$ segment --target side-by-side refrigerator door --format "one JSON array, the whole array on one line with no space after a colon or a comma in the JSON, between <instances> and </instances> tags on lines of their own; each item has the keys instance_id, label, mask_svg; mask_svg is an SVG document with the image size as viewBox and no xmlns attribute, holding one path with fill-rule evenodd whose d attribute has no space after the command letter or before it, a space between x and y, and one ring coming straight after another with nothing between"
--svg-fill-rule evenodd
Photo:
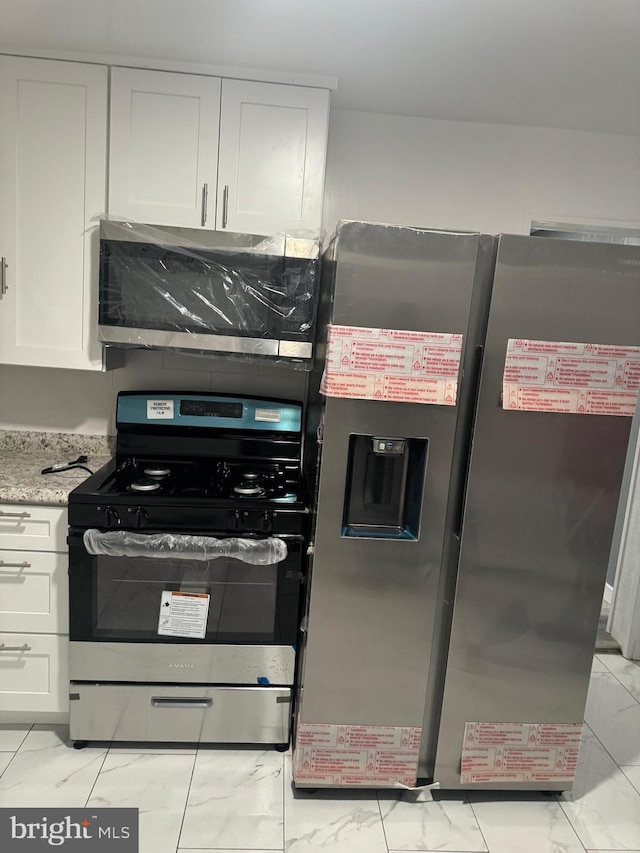
<instances>
[{"instance_id":1,"label":"side-by-side refrigerator door","mask_svg":"<svg viewBox=\"0 0 640 853\"><path fill-rule=\"evenodd\" d=\"M347 365L326 395L308 620L294 758L294 779L297 786L349 786L387 787L415 783L421 742L438 584L447 518L448 497L460 400L468 393L458 357L452 382L461 377L458 405L418 402L412 397L428 355L421 333L467 339L480 236L448 234L349 222L338 231L331 334L343 334L340 363ZM398 361L409 364L409 382L399 382L406 390L389 393L383 376L392 374ZM353 382L371 382L373 400L348 396ZM397 344L370 345L392 338ZM394 338L392 330L409 333Z\"/></svg>"},{"instance_id":2,"label":"side-by-side refrigerator door","mask_svg":"<svg viewBox=\"0 0 640 853\"><path fill-rule=\"evenodd\" d=\"M502 236L499 243L469 474L460 559L434 776L444 788L500 788L568 790L573 784L597 628L631 421L640 380L640 254L639 248L513 236Z\"/></svg>"}]
</instances>

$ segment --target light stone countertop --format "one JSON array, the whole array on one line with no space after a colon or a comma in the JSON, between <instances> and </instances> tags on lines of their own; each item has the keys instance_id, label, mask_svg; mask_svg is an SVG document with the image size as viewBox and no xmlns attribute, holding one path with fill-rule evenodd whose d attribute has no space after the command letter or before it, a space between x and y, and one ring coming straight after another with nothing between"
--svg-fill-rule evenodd
<instances>
[{"instance_id":1,"label":"light stone countertop","mask_svg":"<svg viewBox=\"0 0 640 853\"><path fill-rule=\"evenodd\" d=\"M115 438L74 434L0 430L0 503L21 503L66 506L69 492L91 475L82 469L74 469L54 474L42 475L40 470L58 463L71 462L83 454L89 458L85 465L95 472L110 460L115 452Z\"/></svg>"}]
</instances>

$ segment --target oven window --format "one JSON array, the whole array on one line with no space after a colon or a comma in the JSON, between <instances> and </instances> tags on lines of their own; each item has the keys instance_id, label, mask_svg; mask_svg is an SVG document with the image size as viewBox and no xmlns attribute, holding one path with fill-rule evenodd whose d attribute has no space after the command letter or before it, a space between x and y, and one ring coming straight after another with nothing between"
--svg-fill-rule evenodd
<instances>
[{"instance_id":1,"label":"oven window","mask_svg":"<svg viewBox=\"0 0 640 853\"><path fill-rule=\"evenodd\" d=\"M267 642L274 638L278 565L254 566L231 559L216 559L208 562L117 557L100 557L97 571L94 636L101 638L117 637L121 639L151 638L157 635L163 591L201 593L209 594L209 607L206 635L210 641L222 642L251 637Z\"/></svg>"},{"instance_id":2,"label":"oven window","mask_svg":"<svg viewBox=\"0 0 640 853\"><path fill-rule=\"evenodd\" d=\"M97 561L95 592L94 637L102 639L157 639L163 591L209 594L206 638L211 642L231 642L250 638L264 642L273 641L276 627L277 565L253 566L237 560L220 558L208 562L142 558L100 557Z\"/></svg>"},{"instance_id":3,"label":"oven window","mask_svg":"<svg viewBox=\"0 0 640 853\"><path fill-rule=\"evenodd\" d=\"M69 572L70 608L69 639L77 641L196 643L288 644L296 642L302 580L302 540L292 536L287 542L288 554L281 562L265 565L254 565L231 557L220 557L206 561L181 557L167 558L90 555L83 546L81 532L71 531ZM182 631L173 620L169 633L164 627L159 633L160 611L168 599L174 601L170 593L189 593L209 596L205 630L203 612ZM200 633L193 630L194 623L199 625Z\"/></svg>"}]
</instances>

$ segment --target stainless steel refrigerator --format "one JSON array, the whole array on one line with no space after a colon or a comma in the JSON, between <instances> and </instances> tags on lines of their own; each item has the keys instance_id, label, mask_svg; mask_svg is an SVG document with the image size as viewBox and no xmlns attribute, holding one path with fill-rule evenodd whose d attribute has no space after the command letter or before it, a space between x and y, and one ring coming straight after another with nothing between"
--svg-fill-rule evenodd
<instances>
[{"instance_id":1,"label":"stainless steel refrigerator","mask_svg":"<svg viewBox=\"0 0 640 853\"><path fill-rule=\"evenodd\" d=\"M328 332L322 397L320 371L313 373L308 411L307 449L317 446L315 524L308 600L300 662L294 761L294 784L304 787L339 786L395 787L433 781L445 788L569 789L572 783L631 417L627 417L640 377L640 299L640 252L638 248L513 236L500 237L496 262L492 237L343 222L325 257L320 326ZM410 332L461 336L456 404L402 378ZM441 387L440 376L451 378L452 351L413 362L424 383ZM422 392L423 402L407 402Z\"/></svg>"},{"instance_id":2,"label":"stainless steel refrigerator","mask_svg":"<svg viewBox=\"0 0 640 853\"><path fill-rule=\"evenodd\" d=\"M421 766L421 774L435 779L445 788L506 788L568 790L572 784L629 434L640 375L640 341L640 251L637 247L502 235L499 242L470 462L459 567L449 567L449 586L442 598L454 601L435 761Z\"/></svg>"},{"instance_id":3,"label":"stainless steel refrigerator","mask_svg":"<svg viewBox=\"0 0 640 853\"><path fill-rule=\"evenodd\" d=\"M470 233L452 233L352 222L342 223L324 258L319 321L321 326L319 370L314 373L308 409L307 461L320 433L316 508L308 613L302 652L295 757L295 783L300 786L363 785L381 786L415 782L429 696L430 664L438 616L436 601L444 556L459 522L456 510L465 462L465 437L472 411L478 340L482 337L488 284L495 251L493 239ZM324 375L324 397L319 394L322 370Z\"/></svg>"}]
</instances>

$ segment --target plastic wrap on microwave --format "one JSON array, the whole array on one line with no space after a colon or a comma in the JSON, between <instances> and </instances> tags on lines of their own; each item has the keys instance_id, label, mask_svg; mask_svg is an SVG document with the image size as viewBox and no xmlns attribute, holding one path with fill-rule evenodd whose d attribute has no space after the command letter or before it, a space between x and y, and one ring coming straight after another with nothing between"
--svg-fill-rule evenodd
<instances>
[{"instance_id":1,"label":"plastic wrap on microwave","mask_svg":"<svg viewBox=\"0 0 640 853\"><path fill-rule=\"evenodd\" d=\"M271 360L293 362L310 370L312 361L319 279L320 239L281 234L269 237L193 229L161 227L104 219L100 225L99 339L110 346L176 350L205 355L217 353L245 358L266 357Z\"/></svg>"},{"instance_id":2,"label":"plastic wrap on microwave","mask_svg":"<svg viewBox=\"0 0 640 853\"><path fill-rule=\"evenodd\" d=\"M165 533L157 534L142 534L126 531L102 532L96 529L87 529L83 535L83 542L88 553L95 556L124 557L144 557L156 559L180 559L202 561L209 561L222 557L231 558L255 565L270 565L281 562L287 557L288 551L285 540L274 537L259 540L232 537L219 539L214 537Z\"/></svg>"}]
</instances>

